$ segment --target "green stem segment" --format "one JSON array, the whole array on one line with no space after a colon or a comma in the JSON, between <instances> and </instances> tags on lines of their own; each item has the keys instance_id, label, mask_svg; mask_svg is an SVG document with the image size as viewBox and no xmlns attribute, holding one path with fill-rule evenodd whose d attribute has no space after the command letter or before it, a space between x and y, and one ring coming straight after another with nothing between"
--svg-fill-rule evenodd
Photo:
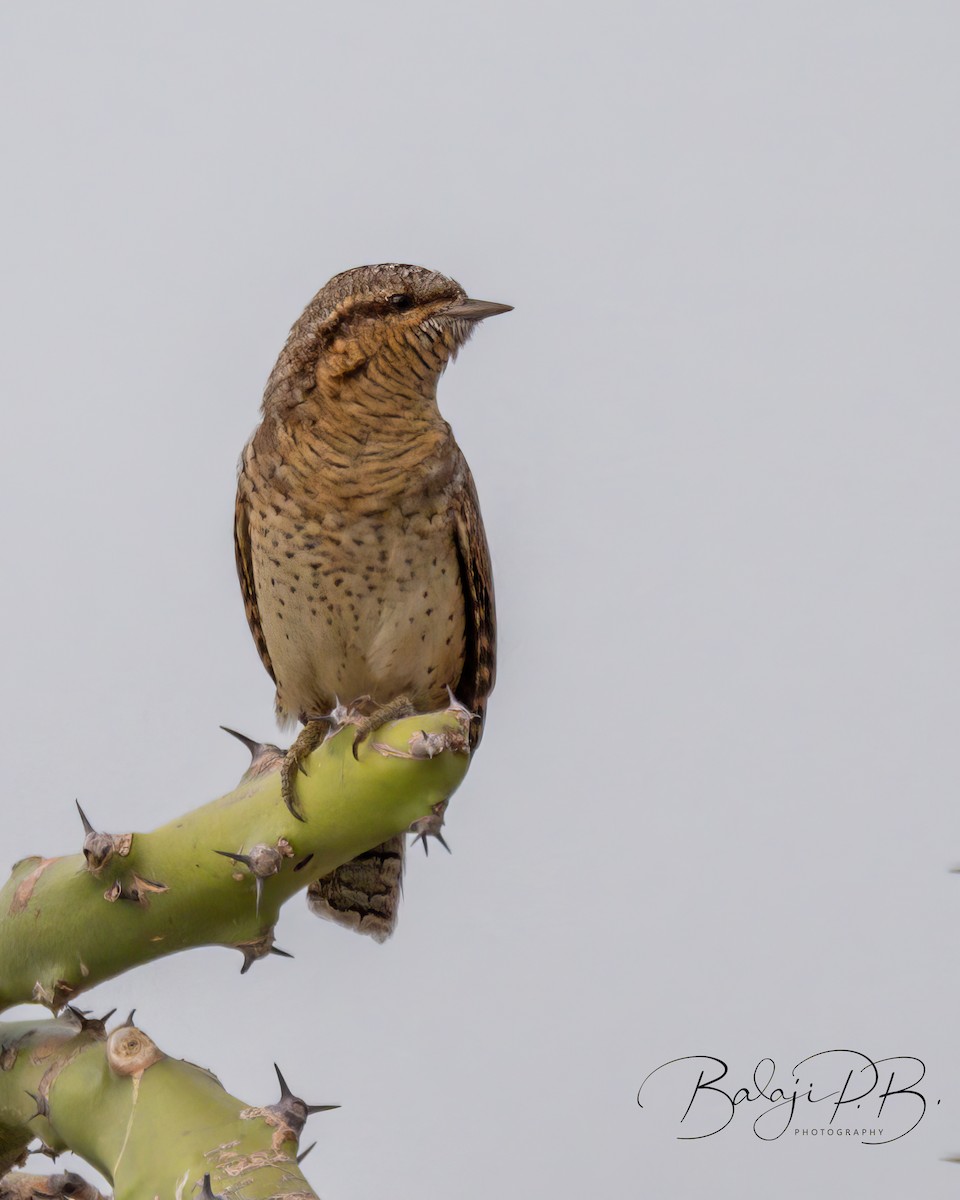
<instances>
[{"instance_id":1,"label":"green stem segment","mask_svg":"<svg viewBox=\"0 0 960 1200\"><path fill-rule=\"evenodd\" d=\"M201 1194L204 1176L209 1174L212 1193L241 1194L251 1200L309 1200L315 1198L296 1161L304 1105L295 1097L265 1107L253 1107L228 1094L212 1074L191 1064L166 1057L143 1031L126 1024L107 1036L101 1021L62 1020L0 1024L0 1043L4 1066L0 1074L0 1172L17 1162L24 1147L38 1135L52 1151L73 1150L99 1171L115 1186L115 1200L144 1200L149 1197L195 1197Z\"/></svg>"},{"instance_id":2,"label":"green stem segment","mask_svg":"<svg viewBox=\"0 0 960 1200\"><path fill-rule=\"evenodd\" d=\"M274 928L282 903L312 882L426 817L453 794L468 768L462 715L450 710L398 721L383 727L362 744L354 758L352 729L344 730L311 754L297 783L297 796L305 821L296 820L281 800L279 752L260 758L232 792L150 833L103 840L103 835L87 836L87 853L51 859L32 857L17 863L0 896L0 1009L35 1000L56 1011L83 991L142 963L195 946L220 945L241 949L246 964L272 951ZM259 880L249 867L214 852L245 853L262 846L279 869Z\"/></svg>"}]
</instances>

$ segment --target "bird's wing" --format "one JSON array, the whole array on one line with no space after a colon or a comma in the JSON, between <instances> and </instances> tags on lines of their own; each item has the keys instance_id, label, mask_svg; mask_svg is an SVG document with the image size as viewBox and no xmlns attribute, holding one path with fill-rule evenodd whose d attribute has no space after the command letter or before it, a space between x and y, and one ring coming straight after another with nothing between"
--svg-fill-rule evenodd
<instances>
[{"instance_id":1,"label":"bird's wing","mask_svg":"<svg viewBox=\"0 0 960 1200\"><path fill-rule=\"evenodd\" d=\"M489 550L480 511L475 484L465 459L460 455L457 473L461 484L455 490L453 509L455 525L454 534L464 598L466 637L464 667L455 690L456 698L479 716L470 737L473 745L479 743L487 695L493 690L495 681L496 625L493 581Z\"/></svg>"},{"instance_id":2,"label":"bird's wing","mask_svg":"<svg viewBox=\"0 0 960 1200\"><path fill-rule=\"evenodd\" d=\"M235 525L234 534L236 563L243 596L246 617L263 664L276 685L276 678L264 636L257 601L249 523L250 507L243 467L241 466L235 509Z\"/></svg>"}]
</instances>

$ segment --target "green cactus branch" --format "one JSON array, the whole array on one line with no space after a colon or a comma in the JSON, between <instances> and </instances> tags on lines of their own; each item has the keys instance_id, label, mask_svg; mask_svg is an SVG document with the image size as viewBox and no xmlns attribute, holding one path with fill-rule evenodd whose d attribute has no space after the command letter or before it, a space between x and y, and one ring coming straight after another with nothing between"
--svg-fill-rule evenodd
<instances>
[{"instance_id":1,"label":"green cactus branch","mask_svg":"<svg viewBox=\"0 0 960 1200\"><path fill-rule=\"evenodd\" d=\"M300 1134L311 1109L282 1083L279 1100L256 1108L228 1094L213 1074L192 1064L167 1057L144 1032L127 1022L107 1035L103 1020L87 1020L73 1012L63 1019L0 1024L0 1173L21 1162L26 1146L38 1135L50 1151L73 1150L113 1183L116 1200L241 1194L249 1200L309 1200L315 1198L298 1165ZM1 1183L15 1196L24 1177L12 1174ZM80 1180L65 1194L82 1195ZM53 1189L33 1194L58 1195ZM98 1195L88 1184L90 1198Z\"/></svg>"},{"instance_id":2,"label":"green cactus branch","mask_svg":"<svg viewBox=\"0 0 960 1200\"><path fill-rule=\"evenodd\" d=\"M152 832L110 836L88 831L83 853L49 859L34 856L18 862L0 895L0 1011L19 1002L40 1001L55 1012L81 992L139 964L189 948L207 945L235 946L244 956L244 967L274 950L273 931L282 903L316 879L418 822L438 826L446 801L460 783L468 766L463 713L453 710L394 721L374 733L353 754L353 731L347 728L312 753L297 781L297 795L305 820L297 820L282 802L279 767L282 752L266 747L234 790ZM232 860L217 851L245 855L250 862Z\"/></svg>"}]
</instances>

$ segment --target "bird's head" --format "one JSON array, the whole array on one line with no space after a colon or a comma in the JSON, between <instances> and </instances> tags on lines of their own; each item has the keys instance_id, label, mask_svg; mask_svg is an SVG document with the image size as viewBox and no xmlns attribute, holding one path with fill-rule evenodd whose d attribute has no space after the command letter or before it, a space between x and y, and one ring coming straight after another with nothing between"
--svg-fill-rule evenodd
<instances>
[{"instance_id":1,"label":"bird's head","mask_svg":"<svg viewBox=\"0 0 960 1200\"><path fill-rule=\"evenodd\" d=\"M267 386L267 396L290 377L310 375L320 387L365 374L370 385L399 391L433 389L444 368L470 336L480 319L511 310L511 305L471 299L456 281L426 268L405 264L381 264L355 268L334 276L312 300L294 326Z\"/></svg>"}]
</instances>

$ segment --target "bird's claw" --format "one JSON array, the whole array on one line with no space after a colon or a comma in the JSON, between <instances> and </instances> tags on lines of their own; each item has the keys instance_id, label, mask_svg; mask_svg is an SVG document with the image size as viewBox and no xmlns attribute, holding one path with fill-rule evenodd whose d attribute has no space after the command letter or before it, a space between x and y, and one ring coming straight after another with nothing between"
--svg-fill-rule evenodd
<instances>
[{"instance_id":1,"label":"bird's claw","mask_svg":"<svg viewBox=\"0 0 960 1200\"><path fill-rule=\"evenodd\" d=\"M296 797L294 785L295 777L298 772L306 773L301 763L295 758L291 760L291 756L293 752L292 746L281 767L281 795L285 805L293 817L299 821L306 822L301 810Z\"/></svg>"},{"instance_id":2,"label":"bird's claw","mask_svg":"<svg viewBox=\"0 0 960 1200\"><path fill-rule=\"evenodd\" d=\"M303 728L284 756L280 771L281 781L281 795L286 806L292 815L301 822L305 820L296 797L294 784L298 774L308 775L304 760L324 741L328 731L328 717L308 718Z\"/></svg>"},{"instance_id":3,"label":"bird's claw","mask_svg":"<svg viewBox=\"0 0 960 1200\"><path fill-rule=\"evenodd\" d=\"M352 749L354 760L359 761L358 749L368 736L389 722L412 715L416 711L407 696L400 696L388 704L378 707L369 716L358 716L350 722L355 725L357 731L354 738Z\"/></svg>"}]
</instances>

